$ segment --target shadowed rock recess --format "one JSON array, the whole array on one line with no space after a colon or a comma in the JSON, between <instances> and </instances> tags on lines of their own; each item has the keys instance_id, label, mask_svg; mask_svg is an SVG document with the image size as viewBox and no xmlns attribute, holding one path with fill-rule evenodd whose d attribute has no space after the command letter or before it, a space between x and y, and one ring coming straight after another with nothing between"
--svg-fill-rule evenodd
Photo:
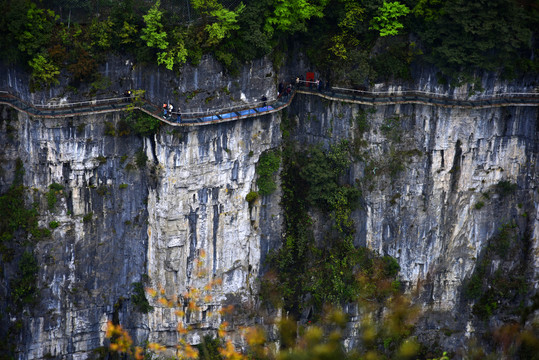
<instances>
[{"instance_id":1,"label":"shadowed rock recess","mask_svg":"<svg viewBox=\"0 0 539 360\"><path fill-rule=\"evenodd\" d=\"M176 128L163 124L156 135L146 137L109 131L121 127L123 112L52 119L31 118L6 106L0 108L0 169L0 190L6 194L16 180L22 162L25 204L30 208L34 203L39 228L50 228L50 235L40 236L18 229L8 247L4 243L0 289L1 335L22 360L47 358L86 359L106 345L105 330L108 319L124 325L136 342L154 341L172 347L177 341L178 314L147 296L153 311L142 313L132 297L135 283L163 290L169 297L205 285L210 279L221 278L223 282L212 289L212 300L206 303L203 313L213 313L230 303L241 310L231 319L230 335L239 337L239 326L266 321L254 315L259 306L259 277L265 270L264 261L270 250L279 248L283 233L280 180L274 193L246 202L247 194L257 189L256 165L266 151L282 148L284 136L304 146L320 144L325 148L347 141L355 158L342 181L361 187L360 206L351 213L355 224L354 243L395 258L400 266L399 280L428 314L419 321L416 332L422 341L452 350L464 345L467 338L484 332L485 327L521 317L513 309L530 306L532 296L537 292L539 220L538 155L539 108L535 106L513 106L479 109L448 108L409 104L371 107L327 100L306 94L297 94L290 107L283 112L207 126ZM125 88L145 89L147 98L155 103L170 101L184 110L199 111L276 97L276 85L284 75L275 74L270 62L262 60L244 67L238 78L228 78L211 58L204 58L198 68L187 67L180 76L152 68L133 68L129 62L114 59L102 69L113 85L104 96L122 94ZM481 294L473 296L465 291L474 275L495 279L497 270L523 278L521 293L501 300L486 318L474 304L482 302ZM35 297L19 307L13 301L14 284L24 252L33 251L38 267ZM23 99L37 103L65 101L61 85L49 91L30 94L26 79L13 69L2 74L2 86L14 89ZM204 335L214 333L223 318L183 319L196 326L187 339L198 344ZM527 83L499 83L487 76L482 85L488 93L530 91ZM449 88L430 82L434 74L420 73L409 87L447 94ZM489 251L489 245L510 227L511 239L504 252ZM352 316L348 328L348 346L354 346L358 336L354 330L360 319ZM206 273L197 277L195 260L203 257ZM313 215L315 229L327 226ZM368 125L358 123L361 116Z\"/></svg>"}]
</instances>

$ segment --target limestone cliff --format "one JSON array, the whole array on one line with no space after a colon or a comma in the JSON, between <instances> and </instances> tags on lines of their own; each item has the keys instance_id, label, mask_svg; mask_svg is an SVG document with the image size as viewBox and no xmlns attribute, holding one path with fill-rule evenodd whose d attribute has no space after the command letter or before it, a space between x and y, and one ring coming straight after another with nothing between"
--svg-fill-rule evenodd
<instances>
[{"instance_id":1,"label":"limestone cliff","mask_svg":"<svg viewBox=\"0 0 539 360\"><path fill-rule=\"evenodd\" d=\"M134 283L143 282L172 296L205 284L209 279L222 278L204 309L209 314L230 303L248 309L257 307L257 279L267 252L279 246L282 234L280 190L249 204L244 197L256 187L256 165L263 152L280 147L282 113L221 124L184 128L162 127L157 135L149 138L107 135L106 123L118 125L121 113L50 120L32 118L2 107L2 166L1 189L6 190L14 179L15 159L20 158L24 164L28 201L38 200L40 226L58 222L50 237L36 242L35 253L39 266L38 280L39 296L37 306L24 308L22 318L4 306L1 313L22 324L15 337L19 359L53 358L86 359L94 349L105 345L104 328L107 320L114 319L124 325L139 342L148 340L170 345L177 343L176 327L178 316L170 309L150 299L154 310L145 315L137 311L131 297ZM363 193L360 208L352 214L357 228L355 243L397 258L401 268L400 276L408 291L420 289L416 298L426 310L439 314L419 327L423 337L456 348L476 327L470 314L471 302L462 298L463 286L472 275L489 241L504 223L517 223L519 239L526 237L526 257L514 257L513 262L523 261L527 282L537 285L539 220L537 178L538 107L501 107L475 110L418 105L384 105L367 112L368 132L358 131L356 117L366 106L324 101L312 95L297 95L286 117L294 123L292 137L301 144L334 144L345 138L357 146L359 157L347 174L349 182L360 182ZM253 64L235 81L206 66L207 72L186 70L181 78L133 70L129 64L110 78L127 78L132 88L146 88L152 101L183 95L177 102L195 109L260 98L263 94L274 96L274 76L268 63ZM196 344L203 334L216 330L221 317L204 317L187 321L198 326L189 339ZM509 86L485 80L489 93L526 89L526 84ZM52 209L46 202L50 184L57 183L64 187ZM48 94L30 95L12 73L7 81L31 101ZM202 279L195 276L195 260L203 257L206 271ZM415 86L446 92L423 76ZM516 185L509 194L497 191L499 182ZM5 280L17 270L7 262L3 263ZM235 326L250 321L247 313L235 318ZM6 299L11 284L3 282L0 291ZM493 274L502 262L494 261L488 271ZM441 328L450 328L454 335L439 335ZM201 97L189 102L185 94ZM535 293L537 288L527 288L527 294ZM117 93L123 87L114 80ZM314 226L325 226L322 218Z\"/></svg>"}]
</instances>

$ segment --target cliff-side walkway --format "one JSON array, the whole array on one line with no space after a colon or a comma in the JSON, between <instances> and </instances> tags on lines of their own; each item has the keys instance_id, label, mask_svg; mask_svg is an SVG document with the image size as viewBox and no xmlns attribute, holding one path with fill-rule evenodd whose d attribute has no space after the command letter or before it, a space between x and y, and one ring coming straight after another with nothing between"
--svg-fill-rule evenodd
<instances>
[{"instance_id":1,"label":"cliff-side walkway","mask_svg":"<svg viewBox=\"0 0 539 360\"><path fill-rule=\"evenodd\" d=\"M196 126L231 121L268 114L280 111L290 105L296 94L302 94L321 97L328 100L368 105L417 104L432 106L454 108L486 108L512 106L539 106L539 93L504 93L497 95L476 96L468 99L457 98L445 95L416 90L410 91L397 91L375 92L357 90L335 87L325 90L316 88L313 83L303 82L289 94L273 100L263 101L230 108L210 109L205 112L172 112L171 116L165 117L159 107L146 101L141 102L136 108L172 126ZM93 100L82 102L42 105L32 104L24 101L16 95L6 91L0 91L0 103L14 108L31 116L45 118L59 118L104 113L127 110L131 100L127 97Z\"/></svg>"}]
</instances>

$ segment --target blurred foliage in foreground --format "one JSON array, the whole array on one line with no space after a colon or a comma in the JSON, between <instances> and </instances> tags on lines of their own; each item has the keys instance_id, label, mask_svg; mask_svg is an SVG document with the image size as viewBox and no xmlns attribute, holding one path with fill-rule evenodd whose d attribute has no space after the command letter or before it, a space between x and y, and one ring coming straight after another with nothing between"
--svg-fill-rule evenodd
<instances>
[{"instance_id":1,"label":"blurred foliage in foreground","mask_svg":"<svg viewBox=\"0 0 539 360\"><path fill-rule=\"evenodd\" d=\"M177 318L178 343L167 347L157 343L147 343L143 346L136 346L129 335L120 324L108 322L106 336L110 342L108 350L109 354L119 354L124 358L141 360L159 356L178 359L237 360L257 359L262 360L299 360L348 359L352 360L419 359L447 360L451 358L480 359L510 358L517 359L537 359L539 352L539 323L525 329L520 324L506 324L492 334L495 347L489 353L471 341L465 351L452 354L438 350L434 354L422 345L413 334L414 327L421 314L418 307L412 304L407 296L395 293L383 302L359 301L356 328L357 342L350 351L345 351L344 342L351 325L349 317L340 308L326 307L316 323L295 321L292 317L277 317L262 326L235 327L226 320L235 317L233 306L225 306L213 313L207 311L207 304L215 304L211 294L223 284L219 279L214 279L201 288L192 288L180 295L166 296L164 289L145 289L151 300L162 307L173 309ZM220 324L213 337L207 334L198 345L188 343L187 338L199 323L213 319ZM202 250L193 267L195 278L203 279L208 277L205 261L205 254ZM235 333L241 333L241 341L236 336L234 344L231 339Z\"/></svg>"}]
</instances>

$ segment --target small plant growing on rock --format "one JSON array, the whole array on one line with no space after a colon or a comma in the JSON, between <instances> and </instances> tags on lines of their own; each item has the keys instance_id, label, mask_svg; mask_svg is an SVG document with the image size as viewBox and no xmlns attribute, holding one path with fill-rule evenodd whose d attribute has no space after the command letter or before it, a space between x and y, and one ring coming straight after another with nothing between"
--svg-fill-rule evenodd
<instances>
[{"instance_id":1,"label":"small plant growing on rock","mask_svg":"<svg viewBox=\"0 0 539 360\"><path fill-rule=\"evenodd\" d=\"M501 180L496 186L496 191L503 197L507 195L512 194L518 187L518 185L506 180Z\"/></svg>"},{"instance_id":2,"label":"small plant growing on rock","mask_svg":"<svg viewBox=\"0 0 539 360\"><path fill-rule=\"evenodd\" d=\"M82 123L77 126L77 135L83 135L86 125L85 123Z\"/></svg>"},{"instance_id":3,"label":"small plant growing on rock","mask_svg":"<svg viewBox=\"0 0 539 360\"><path fill-rule=\"evenodd\" d=\"M253 202L257 200L259 196L258 192L254 191L250 191L246 196L246 201L250 204L248 205L252 205Z\"/></svg>"},{"instance_id":4,"label":"small plant growing on rock","mask_svg":"<svg viewBox=\"0 0 539 360\"><path fill-rule=\"evenodd\" d=\"M96 157L96 158L101 166L102 163L103 164L105 164L107 162L107 158L103 156L99 155L101 156Z\"/></svg>"},{"instance_id":5,"label":"small plant growing on rock","mask_svg":"<svg viewBox=\"0 0 539 360\"><path fill-rule=\"evenodd\" d=\"M115 125L111 122L106 122L104 123L105 127L105 131L104 132L105 136L116 136L116 132Z\"/></svg>"},{"instance_id":6,"label":"small plant growing on rock","mask_svg":"<svg viewBox=\"0 0 539 360\"><path fill-rule=\"evenodd\" d=\"M140 282L132 283L133 289L133 293L131 299L136 309L140 312L145 314L153 310L153 307L149 303L145 295L145 290L143 284Z\"/></svg>"},{"instance_id":7,"label":"small plant growing on rock","mask_svg":"<svg viewBox=\"0 0 539 360\"><path fill-rule=\"evenodd\" d=\"M256 182L258 186L260 195L268 195L275 191L277 187L276 183L273 179L273 174L278 171L281 161L281 154L277 151L273 151L263 154L260 158L256 170L259 177Z\"/></svg>"},{"instance_id":8,"label":"small plant growing on rock","mask_svg":"<svg viewBox=\"0 0 539 360\"><path fill-rule=\"evenodd\" d=\"M148 158L146 154L143 150L144 149L140 149L135 155L135 161L138 167L141 169L145 167L148 160Z\"/></svg>"},{"instance_id":9,"label":"small plant growing on rock","mask_svg":"<svg viewBox=\"0 0 539 360\"><path fill-rule=\"evenodd\" d=\"M87 223L91 221L93 217L93 212L89 212L88 214L84 215L82 220L83 220L84 223Z\"/></svg>"},{"instance_id":10,"label":"small plant growing on rock","mask_svg":"<svg viewBox=\"0 0 539 360\"><path fill-rule=\"evenodd\" d=\"M57 183L51 183L53 184L49 185L49 190L47 194L47 201L49 209L49 210L53 211L57 202L57 195L63 190L63 186Z\"/></svg>"}]
</instances>

